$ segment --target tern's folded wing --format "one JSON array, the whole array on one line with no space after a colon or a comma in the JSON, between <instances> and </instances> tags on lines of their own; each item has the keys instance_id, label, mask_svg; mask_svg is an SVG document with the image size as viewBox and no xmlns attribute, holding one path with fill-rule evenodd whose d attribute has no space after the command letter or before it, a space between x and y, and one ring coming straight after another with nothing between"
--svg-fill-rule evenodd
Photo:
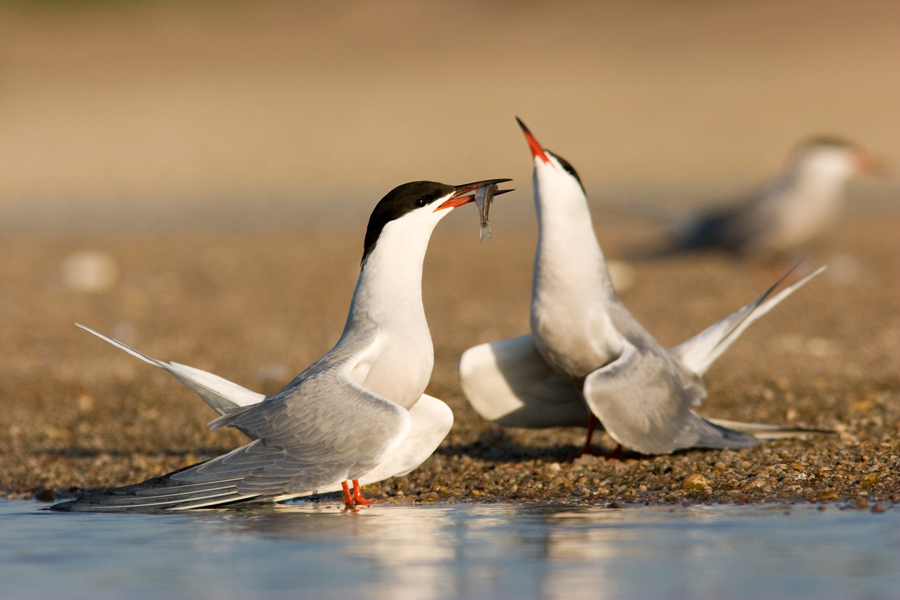
<instances>
[{"instance_id":1,"label":"tern's folded wing","mask_svg":"<svg viewBox=\"0 0 900 600\"><path fill-rule=\"evenodd\" d=\"M453 423L453 414L450 408L439 399L424 394L409 411L412 422L410 433L403 441L382 463L358 479L360 484L364 485L378 482L391 477L406 475L431 456L449 432ZM281 500L321 493L340 491L342 482L337 480L332 483L316 489L275 499Z\"/></svg>"},{"instance_id":2,"label":"tern's folded wing","mask_svg":"<svg viewBox=\"0 0 900 600\"><path fill-rule=\"evenodd\" d=\"M356 479L370 471L386 459L411 431L411 417L406 409L361 387L349 377L349 361L341 361L310 375L298 385L231 417L226 424L239 429L255 440L256 448L251 444L178 475L180 480L195 481L242 475L238 491L263 495L281 494L317 489L336 480ZM279 457L267 451L256 460L254 456L260 446L280 449Z\"/></svg>"},{"instance_id":3,"label":"tern's folded wing","mask_svg":"<svg viewBox=\"0 0 900 600\"><path fill-rule=\"evenodd\" d=\"M106 494L95 494L55 507L60 510L116 510L179 509L218 505L259 498L295 494L364 475L384 461L409 433L411 420L406 409L366 390L351 380L344 365L336 364L310 376L297 386L262 403L228 417L228 424L246 432L254 441L219 457L143 483L118 489Z\"/></svg>"},{"instance_id":4,"label":"tern's folded wing","mask_svg":"<svg viewBox=\"0 0 900 600\"><path fill-rule=\"evenodd\" d=\"M679 449L694 447L717 448L737 448L755 445L759 442L753 437L708 423L689 408L701 388L686 386L683 377L668 357L652 351L639 349L628 342L619 358L588 375L584 385L584 394L587 404L613 439L627 448L646 454L667 454Z\"/></svg>"},{"instance_id":5,"label":"tern's folded wing","mask_svg":"<svg viewBox=\"0 0 900 600\"><path fill-rule=\"evenodd\" d=\"M453 424L453 412L443 401L427 395L423 395L409 411L412 422L410 433L396 449L381 464L358 479L361 484L373 483L390 477L406 475L430 457L448 434Z\"/></svg>"},{"instance_id":6,"label":"tern's folded wing","mask_svg":"<svg viewBox=\"0 0 900 600\"><path fill-rule=\"evenodd\" d=\"M463 353L459 363L459 378L464 393L471 404L482 417L501 425L511 427L538 428L564 426L584 426L589 415L581 394L565 379L554 372L535 348L531 333L519 337L476 346Z\"/></svg>"}]
</instances>

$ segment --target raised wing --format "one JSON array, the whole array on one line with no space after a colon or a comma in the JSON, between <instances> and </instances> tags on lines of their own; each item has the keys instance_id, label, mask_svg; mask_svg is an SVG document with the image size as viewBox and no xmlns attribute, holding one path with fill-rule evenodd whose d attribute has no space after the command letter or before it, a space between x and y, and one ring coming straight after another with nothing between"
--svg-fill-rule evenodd
<instances>
[{"instance_id":1,"label":"raised wing","mask_svg":"<svg viewBox=\"0 0 900 600\"><path fill-rule=\"evenodd\" d=\"M554 372L536 349L531 333L522 336L469 348L461 357L458 369L460 382L465 395L473 407L483 418L501 425L510 427L539 428L561 426L584 426L589 414L581 394L565 379Z\"/></svg>"},{"instance_id":2,"label":"raised wing","mask_svg":"<svg viewBox=\"0 0 900 600\"><path fill-rule=\"evenodd\" d=\"M783 282L784 277L777 282L753 302L743 307L731 315L711 326L696 336L677 346L668 350L669 354L690 370L699 375L703 375L715 361L753 322L761 317L826 268L823 266L770 298L771 293Z\"/></svg>"},{"instance_id":3,"label":"raised wing","mask_svg":"<svg viewBox=\"0 0 900 600\"><path fill-rule=\"evenodd\" d=\"M77 326L87 331L147 363L154 365L167 371L186 386L200 395L208 405L221 415L231 412L236 409L260 403L265 399L264 395L252 391L218 376L202 370L172 362L166 363L148 356L134 349L119 341L99 333L85 326L76 323Z\"/></svg>"}]
</instances>

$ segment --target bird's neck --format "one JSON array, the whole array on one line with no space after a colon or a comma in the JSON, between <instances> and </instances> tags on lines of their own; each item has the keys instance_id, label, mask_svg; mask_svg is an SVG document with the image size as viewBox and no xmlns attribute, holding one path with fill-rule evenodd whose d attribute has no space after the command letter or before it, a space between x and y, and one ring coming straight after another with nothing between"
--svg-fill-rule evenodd
<instances>
[{"instance_id":1,"label":"bird's neck","mask_svg":"<svg viewBox=\"0 0 900 600\"><path fill-rule=\"evenodd\" d=\"M422 270L424 257L431 231L427 225L423 228L415 229L407 228L406 235L390 235L399 233L387 226L373 249L364 259L343 334L335 349L339 355L344 350L351 352L357 357L350 374L353 379L367 389L409 409L417 402L430 380L434 359L433 346L422 303Z\"/></svg>"},{"instance_id":2,"label":"bird's neck","mask_svg":"<svg viewBox=\"0 0 900 600\"><path fill-rule=\"evenodd\" d=\"M611 311L618 300L610 279L602 252L596 238L586 200L580 191L564 193L539 193L536 185L535 197L539 227L538 245L535 259L530 318L531 329L538 350L554 370L576 380L606 363L621 351L620 337L613 325Z\"/></svg>"},{"instance_id":3,"label":"bird's neck","mask_svg":"<svg viewBox=\"0 0 900 600\"><path fill-rule=\"evenodd\" d=\"M569 190L564 193L539 193L535 184L535 201L539 231L534 270L535 285L539 282L545 287L550 286L559 288L560 293L573 293L586 298L600 296L611 299L616 297L601 248L596 237L587 200L580 191Z\"/></svg>"},{"instance_id":4,"label":"bird's neck","mask_svg":"<svg viewBox=\"0 0 900 600\"><path fill-rule=\"evenodd\" d=\"M406 328L411 325L427 326L424 322L424 310L422 300L422 274L424 257L431 231L410 231L407 236L394 235L386 228L373 250L364 260L352 300L347 326L375 326L382 331L395 326Z\"/></svg>"},{"instance_id":5,"label":"bird's neck","mask_svg":"<svg viewBox=\"0 0 900 600\"><path fill-rule=\"evenodd\" d=\"M804 169L799 173L794 182L795 187L802 196L817 199L819 203L828 204L839 201L849 178L849 174L834 169L830 169L814 165L806 165Z\"/></svg>"}]
</instances>

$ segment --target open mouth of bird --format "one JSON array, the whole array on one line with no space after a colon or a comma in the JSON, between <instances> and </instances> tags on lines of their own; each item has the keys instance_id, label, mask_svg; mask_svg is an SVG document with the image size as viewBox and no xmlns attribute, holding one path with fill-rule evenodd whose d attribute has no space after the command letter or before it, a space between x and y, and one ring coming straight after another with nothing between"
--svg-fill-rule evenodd
<instances>
[{"instance_id":1,"label":"open mouth of bird","mask_svg":"<svg viewBox=\"0 0 900 600\"><path fill-rule=\"evenodd\" d=\"M450 208L455 208L469 203L475 200L475 193L477 190L511 181L511 179L495 179L481 181L455 186L455 190L454 194L435 209L435 211ZM494 196L509 192L514 190L496 190L493 194Z\"/></svg>"}]
</instances>

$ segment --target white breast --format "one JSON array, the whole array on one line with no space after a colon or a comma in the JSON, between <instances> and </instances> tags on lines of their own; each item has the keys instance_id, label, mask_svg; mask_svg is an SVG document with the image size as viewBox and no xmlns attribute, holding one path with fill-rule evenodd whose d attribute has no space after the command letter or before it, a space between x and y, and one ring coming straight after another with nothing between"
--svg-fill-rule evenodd
<instances>
[{"instance_id":1,"label":"white breast","mask_svg":"<svg viewBox=\"0 0 900 600\"><path fill-rule=\"evenodd\" d=\"M360 354L358 362L351 368L351 377L363 387L408 409L412 408L424 392L430 379L433 366L433 348L430 335L422 336L420 331L409 336L397 331L379 333L375 341L367 350Z\"/></svg>"}]
</instances>

